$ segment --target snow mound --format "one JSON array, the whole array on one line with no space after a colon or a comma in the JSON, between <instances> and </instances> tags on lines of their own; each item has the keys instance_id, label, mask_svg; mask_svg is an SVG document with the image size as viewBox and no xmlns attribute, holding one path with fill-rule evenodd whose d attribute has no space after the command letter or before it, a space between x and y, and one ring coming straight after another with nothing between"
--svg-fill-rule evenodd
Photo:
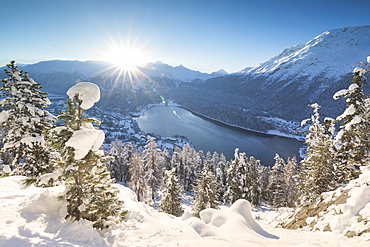
<instances>
[{"instance_id":1,"label":"snow mound","mask_svg":"<svg viewBox=\"0 0 370 247\"><path fill-rule=\"evenodd\" d=\"M91 108L94 104L100 100L100 90L98 86L90 82L80 82L73 86L67 91L67 95L72 99L75 95L78 95L80 100L82 100L81 108L85 110Z\"/></svg>"},{"instance_id":2,"label":"snow mound","mask_svg":"<svg viewBox=\"0 0 370 247\"><path fill-rule=\"evenodd\" d=\"M274 235L267 233L259 224L255 222L252 216L251 209L251 205L248 201L243 199L239 199L230 206L232 207L222 210L210 209L206 209L200 212L200 217L203 222L216 232L216 235L221 236L225 238L236 240L240 240L240 232L235 235L235 228L247 234L259 235L266 238L278 239L278 237ZM201 230L204 232L211 232L210 230L206 231L204 225ZM195 225L198 227L201 225L199 223Z\"/></svg>"}]
</instances>

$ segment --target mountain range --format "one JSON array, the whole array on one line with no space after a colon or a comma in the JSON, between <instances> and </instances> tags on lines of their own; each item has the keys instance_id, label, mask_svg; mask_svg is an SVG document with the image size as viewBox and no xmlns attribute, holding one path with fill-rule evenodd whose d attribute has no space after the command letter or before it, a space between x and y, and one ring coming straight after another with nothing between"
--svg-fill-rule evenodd
<instances>
[{"instance_id":1,"label":"mountain range","mask_svg":"<svg viewBox=\"0 0 370 247\"><path fill-rule=\"evenodd\" d=\"M147 104L159 102L165 99L172 99L176 102L194 111L209 117L234 125L262 131L276 129L277 125L284 125L284 121L299 122L311 115L311 110L307 104L318 103L322 106L321 111L322 115L334 117L340 114L346 105L342 102L335 102L332 97L335 92L343 88L347 88L351 81L351 73L359 62L365 61L370 52L370 26L362 26L336 29L322 33L305 44L299 44L285 49L267 61L253 67L246 68L238 72L230 74L223 70L209 74L189 69L181 65L174 67L161 62L150 63L139 68L135 76L123 75L110 63L99 61L65 61L59 60L45 61L29 65L22 65L22 69L28 72L33 79L42 84L44 91L55 94L64 94L69 87L80 81L91 81L99 85L102 90L102 106L113 107L122 111L137 111ZM0 74L0 78L6 78L5 74ZM368 90L368 84L364 90Z\"/></svg>"}]
</instances>

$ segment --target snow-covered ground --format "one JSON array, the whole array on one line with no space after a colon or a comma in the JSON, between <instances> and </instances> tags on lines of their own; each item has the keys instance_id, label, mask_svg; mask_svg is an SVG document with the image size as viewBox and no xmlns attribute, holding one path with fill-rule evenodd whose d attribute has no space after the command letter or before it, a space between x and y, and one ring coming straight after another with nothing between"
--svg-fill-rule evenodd
<instances>
[{"instance_id":1,"label":"snow-covered ground","mask_svg":"<svg viewBox=\"0 0 370 247\"><path fill-rule=\"evenodd\" d=\"M358 247L370 245L370 243L360 238L354 238L350 239L338 234L327 232L311 232L287 230L273 227L281 217L285 217L286 211L256 210L251 211L249 203L243 200L239 200L230 207L223 207L219 210L209 209L201 212L201 219L193 217L187 212L181 217L174 217L160 212L141 202L137 202L135 194L128 188L120 185L116 185L120 190L120 195L125 202L124 206L129 212L126 221L116 226L109 232L99 232L91 228L90 222L84 220L72 223L64 221L65 209L64 204L55 198L64 190L63 186L47 188L31 187L22 189L21 182L25 177L14 176L10 177L0 178L0 246L129 246L259 246L330 246L341 247L354 246Z\"/></svg>"}]
</instances>

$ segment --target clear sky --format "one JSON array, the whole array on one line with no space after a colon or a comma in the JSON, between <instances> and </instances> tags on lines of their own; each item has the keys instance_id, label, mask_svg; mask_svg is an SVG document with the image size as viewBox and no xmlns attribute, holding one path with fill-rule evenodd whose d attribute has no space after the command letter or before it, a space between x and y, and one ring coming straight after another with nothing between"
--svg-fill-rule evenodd
<instances>
[{"instance_id":1,"label":"clear sky","mask_svg":"<svg viewBox=\"0 0 370 247\"><path fill-rule=\"evenodd\" d=\"M234 72L248 67L257 65L276 55L283 49L296 44L305 43L316 36L328 30L350 26L370 25L370 0L244 0L167 0L51 0L0 0L0 67L12 60L18 63L34 63L40 61L57 59L70 60L103 60L114 44L139 50L147 62L161 61L173 66L182 65L191 69L206 72L211 72L222 68L229 72Z\"/></svg>"}]
</instances>

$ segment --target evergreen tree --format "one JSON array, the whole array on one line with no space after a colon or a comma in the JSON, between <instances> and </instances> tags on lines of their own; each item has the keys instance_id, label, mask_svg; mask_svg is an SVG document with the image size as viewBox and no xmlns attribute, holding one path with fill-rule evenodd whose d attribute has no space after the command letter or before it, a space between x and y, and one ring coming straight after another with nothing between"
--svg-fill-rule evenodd
<instances>
[{"instance_id":1,"label":"evergreen tree","mask_svg":"<svg viewBox=\"0 0 370 247\"><path fill-rule=\"evenodd\" d=\"M194 206L193 210L195 216L199 217L199 212L207 208L213 208L217 209L220 204L218 200L219 196L219 185L216 180L216 178L213 173L208 170L208 167L204 167L202 171L198 176L196 183L197 184L194 189Z\"/></svg>"},{"instance_id":2,"label":"evergreen tree","mask_svg":"<svg viewBox=\"0 0 370 247\"><path fill-rule=\"evenodd\" d=\"M344 98L347 105L346 109L342 115L338 116L336 120L341 123L340 129L335 139L335 141L338 146L337 158L335 163L338 171L346 171L338 173L336 180L340 183L346 183L350 180L356 178L359 174L359 167L363 165L367 165L369 160L370 142L370 128L369 109L366 102L368 98L363 92L363 88L366 83L365 71L368 66L368 63L361 63L362 68L356 68L352 77L352 84L346 89L341 90L334 95L334 99Z\"/></svg>"},{"instance_id":3,"label":"evergreen tree","mask_svg":"<svg viewBox=\"0 0 370 247\"><path fill-rule=\"evenodd\" d=\"M172 170L171 161L171 156L168 150L169 149L165 149L163 152L164 164L164 166L163 164L165 170Z\"/></svg>"},{"instance_id":4,"label":"evergreen tree","mask_svg":"<svg viewBox=\"0 0 370 247\"><path fill-rule=\"evenodd\" d=\"M132 154L132 158L131 161L129 165L129 172L131 177L130 182L130 186L136 194L137 196L137 200L140 201L145 199L145 197L147 189L147 185L145 177L145 173L144 162L142 158L139 153L135 152Z\"/></svg>"},{"instance_id":5,"label":"evergreen tree","mask_svg":"<svg viewBox=\"0 0 370 247\"><path fill-rule=\"evenodd\" d=\"M286 199L285 199L287 207L295 207L299 196L299 190L298 183L297 178L298 180L297 160L295 156L292 158L288 158L287 163L285 167L284 177L286 184Z\"/></svg>"},{"instance_id":6,"label":"evergreen tree","mask_svg":"<svg viewBox=\"0 0 370 247\"><path fill-rule=\"evenodd\" d=\"M269 199L269 193L267 189L269 184L270 171L270 167L266 167L262 165L260 165L259 168L259 183L261 187L261 201L266 200L264 201L268 201Z\"/></svg>"},{"instance_id":7,"label":"evergreen tree","mask_svg":"<svg viewBox=\"0 0 370 247\"><path fill-rule=\"evenodd\" d=\"M113 161L109 162L108 167L111 173L112 177L116 179L116 181L123 182L124 184L128 184L130 179L130 175L128 171L129 169L129 165L131 158L132 154L135 150L135 148L132 143L128 143L123 146L122 141L116 140L111 142L110 146L110 150L108 151L108 155L113 157L114 159Z\"/></svg>"},{"instance_id":8,"label":"evergreen tree","mask_svg":"<svg viewBox=\"0 0 370 247\"><path fill-rule=\"evenodd\" d=\"M7 65L5 73L10 77L0 81L2 82L2 92L0 96L4 98L0 102L0 106L3 110L0 114L0 127L5 130L5 135L3 139L3 151L12 154L12 166L17 168L13 173L32 177L36 177L52 171L52 167L49 163L49 151L46 145L45 134L51 127L55 118L46 110L47 106L50 102L45 93L40 91L41 85L37 83L31 78L29 78L28 73L19 70L14 61Z\"/></svg>"},{"instance_id":9,"label":"evergreen tree","mask_svg":"<svg viewBox=\"0 0 370 247\"><path fill-rule=\"evenodd\" d=\"M311 124L306 135L306 140L307 150L304 158L301 162L300 174L299 174L302 193L304 200L312 201L323 192L334 189L335 182L334 171L335 167L333 165L335 157L335 152L332 138L334 131L334 127L333 120L329 118L325 118L324 125L320 121L320 116L318 111L320 107L318 104L312 104L313 114L310 119L302 121L302 126L311 120Z\"/></svg>"},{"instance_id":10,"label":"evergreen tree","mask_svg":"<svg viewBox=\"0 0 370 247\"><path fill-rule=\"evenodd\" d=\"M228 162L224 154L220 154L216 170L216 174L217 180L220 185L220 201L223 200L225 192L226 192L226 180L227 176L226 175L226 171L228 166Z\"/></svg>"},{"instance_id":11,"label":"evergreen tree","mask_svg":"<svg viewBox=\"0 0 370 247\"><path fill-rule=\"evenodd\" d=\"M181 188L177 177L175 169L171 170L169 170L165 171L165 172L160 192L160 195L161 199L159 203L159 210L169 214L171 214L175 216L181 216L183 212L183 209L181 203L182 201L180 197L181 192Z\"/></svg>"},{"instance_id":12,"label":"evergreen tree","mask_svg":"<svg viewBox=\"0 0 370 247\"><path fill-rule=\"evenodd\" d=\"M226 191L224 195L224 201L229 203L231 204L242 197L242 193L240 189L240 175L238 171L240 165L239 150L237 147L234 154L234 158L231 162L226 172Z\"/></svg>"},{"instance_id":13,"label":"evergreen tree","mask_svg":"<svg viewBox=\"0 0 370 247\"><path fill-rule=\"evenodd\" d=\"M250 202L255 206L260 206L263 199L263 190L266 188L263 188L263 182L262 178L263 176L264 175L259 172L264 170L259 160L257 160L252 156L251 156L248 163L249 165L249 173L251 178L250 193Z\"/></svg>"},{"instance_id":14,"label":"evergreen tree","mask_svg":"<svg viewBox=\"0 0 370 247\"><path fill-rule=\"evenodd\" d=\"M226 185L227 189L224 195L224 199L226 202L233 203L239 199L245 199L252 203L253 205L258 206L260 205L263 197L263 189L262 180L260 180L260 162L253 157L248 158L245 153L238 153L238 149L235 149L234 159L227 170Z\"/></svg>"},{"instance_id":15,"label":"evergreen tree","mask_svg":"<svg viewBox=\"0 0 370 247\"><path fill-rule=\"evenodd\" d=\"M269 192L269 204L275 207L287 206L286 205L286 181L284 180L285 164L284 160L277 154L276 154L274 158L275 159L275 163L271 170L271 173L269 179L269 184L267 189Z\"/></svg>"},{"instance_id":16,"label":"evergreen tree","mask_svg":"<svg viewBox=\"0 0 370 247\"><path fill-rule=\"evenodd\" d=\"M53 131L53 147L60 152L60 156L55 158L54 163L62 169L63 169L62 178L65 182L66 188L64 194L58 198L67 201L67 212L66 219L73 221L82 219L86 219L93 222L94 227L100 229L107 228L113 222L119 222L123 220L126 212L121 209L123 202L118 199L118 195L119 191L112 186L114 182L105 164L110 158L103 157L103 153L99 149L104 139L104 132L95 128L91 123L99 123L96 119L83 117L84 110L89 108L84 101L83 95L73 94L78 88L78 91L85 89L88 91L94 90L98 92L98 87L91 83L78 83L68 91L69 96L67 110L57 118L64 121L64 126L60 127L56 127Z\"/></svg>"},{"instance_id":17,"label":"evergreen tree","mask_svg":"<svg viewBox=\"0 0 370 247\"><path fill-rule=\"evenodd\" d=\"M197 177L198 165L199 160L196 152L194 148L189 146L188 144L185 144L182 150L181 155L181 162L183 169L183 186L185 191L189 192L191 191Z\"/></svg>"},{"instance_id":18,"label":"evergreen tree","mask_svg":"<svg viewBox=\"0 0 370 247\"><path fill-rule=\"evenodd\" d=\"M146 170L145 177L147 184L148 187L151 191L151 199L154 200L156 190L160 187L162 180L163 173L164 159L162 151L160 150L152 137L148 135L147 141L147 145L144 147L143 154L143 158L145 170Z\"/></svg>"}]
</instances>

